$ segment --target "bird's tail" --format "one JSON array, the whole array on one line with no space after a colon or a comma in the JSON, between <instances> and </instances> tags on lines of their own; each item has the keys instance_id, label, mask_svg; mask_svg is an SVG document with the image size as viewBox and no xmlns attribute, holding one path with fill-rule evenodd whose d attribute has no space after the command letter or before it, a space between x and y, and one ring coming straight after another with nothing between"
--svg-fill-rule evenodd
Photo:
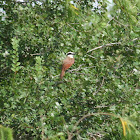
<instances>
[{"instance_id":1,"label":"bird's tail","mask_svg":"<svg viewBox=\"0 0 140 140\"><path fill-rule=\"evenodd\" d=\"M65 74L65 71L62 69L60 76L60 79L62 79Z\"/></svg>"}]
</instances>

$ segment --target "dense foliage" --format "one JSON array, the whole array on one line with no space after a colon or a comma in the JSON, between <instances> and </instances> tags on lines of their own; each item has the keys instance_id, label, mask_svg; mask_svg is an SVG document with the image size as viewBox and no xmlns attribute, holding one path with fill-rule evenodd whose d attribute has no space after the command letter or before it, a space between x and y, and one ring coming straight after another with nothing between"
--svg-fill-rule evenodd
<instances>
[{"instance_id":1,"label":"dense foliage","mask_svg":"<svg viewBox=\"0 0 140 140\"><path fill-rule=\"evenodd\" d=\"M139 36L140 32L139 19L139 10L140 4L138 0L114 0L109 7L109 1L89 1L52 0L28 1L21 2L17 1L5 0L0 2L1 7L0 22L0 113L0 125L13 128L14 139L38 139L70 139L97 139L118 140L124 139L131 140L132 138L137 140L140 136L139 129L139 113L140 73L140 59ZM65 58L65 54L70 51L75 52L75 63L67 72L62 82L59 77L61 69L61 61Z\"/></svg>"}]
</instances>

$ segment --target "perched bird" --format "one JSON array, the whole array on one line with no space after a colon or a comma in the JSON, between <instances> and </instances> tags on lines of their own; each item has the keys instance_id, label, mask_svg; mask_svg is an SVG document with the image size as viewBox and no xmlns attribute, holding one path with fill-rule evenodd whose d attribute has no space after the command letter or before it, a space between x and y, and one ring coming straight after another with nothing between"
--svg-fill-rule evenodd
<instances>
[{"instance_id":1,"label":"perched bird","mask_svg":"<svg viewBox=\"0 0 140 140\"><path fill-rule=\"evenodd\" d=\"M62 68L60 76L60 79L62 79L65 74L65 71L69 68L71 67L74 62L74 53L73 52L69 52L68 51L67 56L63 61Z\"/></svg>"}]
</instances>

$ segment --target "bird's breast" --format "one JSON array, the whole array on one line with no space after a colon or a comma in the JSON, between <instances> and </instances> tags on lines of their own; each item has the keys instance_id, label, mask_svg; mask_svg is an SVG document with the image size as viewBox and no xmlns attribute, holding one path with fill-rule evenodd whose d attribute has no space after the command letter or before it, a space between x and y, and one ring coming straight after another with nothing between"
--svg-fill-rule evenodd
<instances>
[{"instance_id":1,"label":"bird's breast","mask_svg":"<svg viewBox=\"0 0 140 140\"><path fill-rule=\"evenodd\" d=\"M63 62L63 69L66 70L71 67L74 62L74 58L66 58Z\"/></svg>"}]
</instances>

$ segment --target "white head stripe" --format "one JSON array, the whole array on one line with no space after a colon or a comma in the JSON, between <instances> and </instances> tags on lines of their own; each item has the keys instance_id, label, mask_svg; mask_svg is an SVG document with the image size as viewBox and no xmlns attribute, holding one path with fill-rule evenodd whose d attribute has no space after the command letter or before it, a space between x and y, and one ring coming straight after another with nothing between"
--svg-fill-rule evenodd
<instances>
[{"instance_id":1,"label":"white head stripe","mask_svg":"<svg viewBox=\"0 0 140 140\"><path fill-rule=\"evenodd\" d=\"M69 55L68 56L68 57L73 58L73 55L71 54Z\"/></svg>"}]
</instances>

